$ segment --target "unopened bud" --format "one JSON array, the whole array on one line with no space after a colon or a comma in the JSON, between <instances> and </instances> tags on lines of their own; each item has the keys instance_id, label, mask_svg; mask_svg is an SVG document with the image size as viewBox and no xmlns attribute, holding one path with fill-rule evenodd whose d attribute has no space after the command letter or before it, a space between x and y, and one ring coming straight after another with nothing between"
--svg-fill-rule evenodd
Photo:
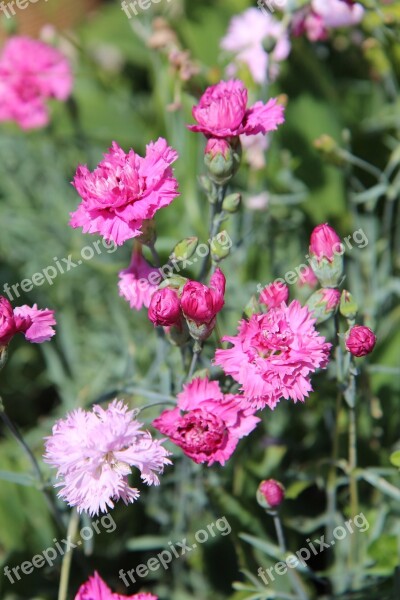
<instances>
[{"instance_id":1,"label":"unopened bud","mask_svg":"<svg viewBox=\"0 0 400 600\"><path fill-rule=\"evenodd\" d=\"M196 249L198 242L198 237L189 237L180 241L174 248L173 252L170 257L171 260L175 260L182 261L189 259L194 253Z\"/></svg>"},{"instance_id":2,"label":"unopened bud","mask_svg":"<svg viewBox=\"0 0 400 600\"><path fill-rule=\"evenodd\" d=\"M257 493L257 501L263 508L268 509L275 509L283 502L285 495L285 489L283 485L279 482L273 479L269 479L261 482L258 488Z\"/></svg>"},{"instance_id":3,"label":"unopened bud","mask_svg":"<svg viewBox=\"0 0 400 600\"><path fill-rule=\"evenodd\" d=\"M227 244L222 242L219 235L211 239L210 245L211 253L211 257L213 262L218 263L229 255L231 246L232 244L227 245Z\"/></svg>"},{"instance_id":4,"label":"unopened bud","mask_svg":"<svg viewBox=\"0 0 400 600\"><path fill-rule=\"evenodd\" d=\"M159 289L168 288L174 289L178 291L178 294L180 294L184 286L188 280L187 278L177 275L173 275L169 277L168 277L159 285Z\"/></svg>"},{"instance_id":5,"label":"unopened bud","mask_svg":"<svg viewBox=\"0 0 400 600\"><path fill-rule=\"evenodd\" d=\"M240 206L241 202L241 194L239 193L234 193L225 197L225 198L222 205L222 209L224 212L233 213L237 212Z\"/></svg>"},{"instance_id":6,"label":"unopened bud","mask_svg":"<svg viewBox=\"0 0 400 600\"><path fill-rule=\"evenodd\" d=\"M232 144L223 139L212 138L208 140L205 150L204 161L208 171L210 179L217 184L221 185L229 181L236 172L240 164L241 156L241 146L239 140L232 145Z\"/></svg>"},{"instance_id":7,"label":"unopened bud","mask_svg":"<svg viewBox=\"0 0 400 600\"><path fill-rule=\"evenodd\" d=\"M343 289L340 301L340 305L339 309L341 315L350 320L354 320L357 314L358 310L358 305L349 291Z\"/></svg>"},{"instance_id":8,"label":"unopened bud","mask_svg":"<svg viewBox=\"0 0 400 600\"><path fill-rule=\"evenodd\" d=\"M316 323L319 324L330 318L336 311L340 302L340 293L337 289L331 288L320 288L313 293L306 302L306 305L310 310L316 319Z\"/></svg>"}]
</instances>

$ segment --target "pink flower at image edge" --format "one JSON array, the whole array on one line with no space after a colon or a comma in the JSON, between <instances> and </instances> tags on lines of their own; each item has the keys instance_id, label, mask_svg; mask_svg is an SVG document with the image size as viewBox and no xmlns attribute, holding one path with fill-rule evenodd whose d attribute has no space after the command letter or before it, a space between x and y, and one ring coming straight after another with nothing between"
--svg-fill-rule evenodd
<instances>
[{"instance_id":1,"label":"pink flower at image edge","mask_svg":"<svg viewBox=\"0 0 400 600\"><path fill-rule=\"evenodd\" d=\"M84 584L82 584L77 593L74 600L158 600L158 597L149 593L140 593L129 596L123 596L112 592L96 571Z\"/></svg>"}]
</instances>

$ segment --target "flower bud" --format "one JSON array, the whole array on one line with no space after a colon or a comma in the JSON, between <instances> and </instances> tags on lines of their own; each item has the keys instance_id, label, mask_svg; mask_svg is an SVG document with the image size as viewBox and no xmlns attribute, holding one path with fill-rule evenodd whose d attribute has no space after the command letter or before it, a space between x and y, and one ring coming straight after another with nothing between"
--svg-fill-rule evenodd
<instances>
[{"instance_id":1,"label":"flower bud","mask_svg":"<svg viewBox=\"0 0 400 600\"><path fill-rule=\"evenodd\" d=\"M232 193L234 194L230 194L224 198L222 205L222 209L224 212L233 213L237 212L240 206L241 202L241 194L239 193Z\"/></svg>"},{"instance_id":2,"label":"flower bud","mask_svg":"<svg viewBox=\"0 0 400 600\"><path fill-rule=\"evenodd\" d=\"M372 330L365 326L355 325L350 330L346 336L345 342L346 348L351 354L357 357L362 357L372 352L376 343L376 337Z\"/></svg>"},{"instance_id":3,"label":"flower bud","mask_svg":"<svg viewBox=\"0 0 400 600\"><path fill-rule=\"evenodd\" d=\"M311 259L310 262L313 271L323 287L337 287L340 281L343 271L343 257L344 247L335 231L327 224L323 224L316 227L313 231L311 235L309 251Z\"/></svg>"},{"instance_id":4,"label":"flower bud","mask_svg":"<svg viewBox=\"0 0 400 600\"><path fill-rule=\"evenodd\" d=\"M185 284L187 283L188 279L184 277L175 274L168 277L163 281L159 284L159 290L161 289L170 288L176 290L179 297Z\"/></svg>"},{"instance_id":5,"label":"flower bud","mask_svg":"<svg viewBox=\"0 0 400 600\"><path fill-rule=\"evenodd\" d=\"M341 315L350 320L354 320L357 314L358 310L358 306L351 293L347 290L343 290L341 295L340 306L339 310Z\"/></svg>"},{"instance_id":6,"label":"flower bud","mask_svg":"<svg viewBox=\"0 0 400 600\"><path fill-rule=\"evenodd\" d=\"M336 311L339 305L341 295L338 289L330 288L320 288L313 293L306 302L306 306L310 309L316 319L316 323L319 324L330 318Z\"/></svg>"},{"instance_id":7,"label":"flower bud","mask_svg":"<svg viewBox=\"0 0 400 600\"><path fill-rule=\"evenodd\" d=\"M170 257L170 260L176 260L181 261L188 260L194 253L196 249L198 242L198 237L188 237L180 241L174 248L173 252Z\"/></svg>"},{"instance_id":8,"label":"flower bud","mask_svg":"<svg viewBox=\"0 0 400 600\"><path fill-rule=\"evenodd\" d=\"M13 311L13 309L10 303L4 296L0 296L0 346L7 346L11 340L13 336L17 333L17 328Z\"/></svg>"},{"instance_id":9,"label":"flower bud","mask_svg":"<svg viewBox=\"0 0 400 600\"><path fill-rule=\"evenodd\" d=\"M205 150L204 161L208 171L211 180L220 185L228 182L236 172L240 164L241 152L240 140L234 147L224 139L212 138L208 140Z\"/></svg>"},{"instance_id":10,"label":"flower bud","mask_svg":"<svg viewBox=\"0 0 400 600\"><path fill-rule=\"evenodd\" d=\"M168 288L160 289L154 292L151 299L148 312L148 316L155 326L171 326L180 322L181 318L180 302L177 294L175 290Z\"/></svg>"},{"instance_id":11,"label":"flower bud","mask_svg":"<svg viewBox=\"0 0 400 600\"><path fill-rule=\"evenodd\" d=\"M191 336L196 340L202 341L210 335L215 325L215 318L217 313L221 310L224 305L225 277L218 267L210 279L210 287L195 281L188 281L183 288L181 298L181 307L187 322Z\"/></svg>"},{"instance_id":12,"label":"flower bud","mask_svg":"<svg viewBox=\"0 0 400 600\"><path fill-rule=\"evenodd\" d=\"M258 488L257 493L257 500L260 505L264 508L269 509L274 509L278 507L283 502L285 495L285 489L283 485L279 482L273 479L269 479L261 482Z\"/></svg>"},{"instance_id":13,"label":"flower bud","mask_svg":"<svg viewBox=\"0 0 400 600\"><path fill-rule=\"evenodd\" d=\"M212 260L215 264L219 262L225 258L230 254L230 248L232 244L228 245L221 242L221 234L218 235L211 239L210 243L211 255Z\"/></svg>"},{"instance_id":14,"label":"flower bud","mask_svg":"<svg viewBox=\"0 0 400 600\"><path fill-rule=\"evenodd\" d=\"M265 286L259 297L259 302L267 307L268 310L272 308L279 307L282 302L287 302L289 295L289 289L287 285L279 281L277 281Z\"/></svg>"}]
</instances>

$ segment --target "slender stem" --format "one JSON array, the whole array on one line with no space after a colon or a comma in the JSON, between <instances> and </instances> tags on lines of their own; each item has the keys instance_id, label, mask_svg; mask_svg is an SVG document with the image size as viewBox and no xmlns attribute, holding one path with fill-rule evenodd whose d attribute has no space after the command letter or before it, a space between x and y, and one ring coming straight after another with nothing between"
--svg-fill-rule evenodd
<instances>
[{"instance_id":1,"label":"slender stem","mask_svg":"<svg viewBox=\"0 0 400 600\"><path fill-rule=\"evenodd\" d=\"M52 495L46 488L46 482L41 471L39 464L36 458L16 426L13 423L6 413L4 407L1 397L0 398L0 417L4 424L8 429L14 438L21 447L27 456L35 472L47 505L61 531L64 531L64 524L63 520Z\"/></svg>"},{"instance_id":2,"label":"slender stem","mask_svg":"<svg viewBox=\"0 0 400 600\"><path fill-rule=\"evenodd\" d=\"M212 239L217 234L224 215L222 208L223 201L225 197L227 186L225 185L218 185L218 197L216 201L211 204L210 220L209 229L209 238ZM207 268L209 263L209 256L208 254L204 257L199 276L199 281L202 281L204 279L207 272Z\"/></svg>"},{"instance_id":3,"label":"slender stem","mask_svg":"<svg viewBox=\"0 0 400 600\"><path fill-rule=\"evenodd\" d=\"M150 250L154 264L155 267L159 267L161 264L160 256L159 255L156 249L154 244L148 245L148 246Z\"/></svg>"},{"instance_id":4,"label":"slender stem","mask_svg":"<svg viewBox=\"0 0 400 600\"><path fill-rule=\"evenodd\" d=\"M267 514L270 514L273 518L276 534L279 546L282 556L285 556L287 552L286 544L281 520L277 511L267 511ZM288 569L287 572L291 582L293 590L297 595L300 600L308 600L308 596L305 590L300 578L297 573L292 570L293 569Z\"/></svg>"},{"instance_id":5,"label":"slender stem","mask_svg":"<svg viewBox=\"0 0 400 600\"><path fill-rule=\"evenodd\" d=\"M73 550L69 550L64 556L62 562L60 580L58 595L58 600L66 600L68 593L69 578L71 567L73 552ZM76 539L77 532L79 523L79 515L75 508L71 513L71 514L68 526L67 535L67 539L72 541Z\"/></svg>"},{"instance_id":6,"label":"slender stem","mask_svg":"<svg viewBox=\"0 0 400 600\"><path fill-rule=\"evenodd\" d=\"M196 365L202 349L200 345L199 347L195 341L195 346L193 352L190 368L188 373L187 380L190 381L195 371Z\"/></svg>"}]
</instances>

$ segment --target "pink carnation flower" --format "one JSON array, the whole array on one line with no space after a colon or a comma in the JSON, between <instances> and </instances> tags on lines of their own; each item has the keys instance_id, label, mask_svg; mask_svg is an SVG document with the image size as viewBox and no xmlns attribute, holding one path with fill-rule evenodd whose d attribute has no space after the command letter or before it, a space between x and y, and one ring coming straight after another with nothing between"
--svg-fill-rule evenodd
<instances>
[{"instance_id":1,"label":"pink carnation flower","mask_svg":"<svg viewBox=\"0 0 400 600\"><path fill-rule=\"evenodd\" d=\"M36 304L31 307L24 305L13 309L9 301L4 297L0 295L0 347L7 346L16 333L22 333L29 342L34 343L41 343L50 340L55 334L53 327L56 323L53 310L45 309L38 309Z\"/></svg>"},{"instance_id":2,"label":"pink carnation flower","mask_svg":"<svg viewBox=\"0 0 400 600\"><path fill-rule=\"evenodd\" d=\"M72 86L72 74L67 59L56 49L40 41L21 36L14 36L7 41L0 56L0 121L15 121L22 129L28 129L42 127L49 123L49 114L46 101L52 97L63 101L67 99L71 92Z\"/></svg>"},{"instance_id":3,"label":"pink carnation flower","mask_svg":"<svg viewBox=\"0 0 400 600\"><path fill-rule=\"evenodd\" d=\"M129 596L123 596L119 594L113 593L96 571L79 589L75 597L75 600L158 600L158 597L149 593L140 593Z\"/></svg>"},{"instance_id":4,"label":"pink carnation flower","mask_svg":"<svg viewBox=\"0 0 400 600\"><path fill-rule=\"evenodd\" d=\"M184 285L180 299L182 311L187 319L194 321L197 325L210 324L224 305L224 297L226 280L224 275L218 267L211 278L209 287L196 281L189 281Z\"/></svg>"},{"instance_id":5,"label":"pink carnation flower","mask_svg":"<svg viewBox=\"0 0 400 600\"><path fill-rule=\"evenodd\" d=\"M232 337L224 337L222 341L230 341L234 346L230 349L217 349L215 356L215 363L221 366L225 372L241 384L243 392L250 406L259 409L267 405L273 410L282 397L286 399L290 398L295 402L304 400L312 390L310 376L318 367L323 368L327 366L331 346L316 330L314 326L315 320L306 307L301 307L299 301L295 300L287 306L283 302L280 307L272 308L265 314L253 314L249 321L244 320L239 323L239 335Z\"/></svg>"},{"instance_id":6,"label":"pink carnation flower","mask_svg":"<svg viewBox=\"0 0 400 600\"><path fill-rule=\"evenodd\" d=\"M57 495L71 506L76 506L79 512L86 511L92 516L114 507L114 501L121 499L127 504L135 501L139 495L139 490L129 486L128 477L131 473L131 467L134 466L140 470L142 480L149 485L159 485L159 480L155 472L162 473L165 465L170 464L169 454L163 447L161 441L153 440L150 433L141 429L142 424L135 419L135 413L120 401L114 400L106 410L96 404L90 412L79 408L73 411L54 425L51 436L47 437L45 443L45 462L58 469L56 487L62 488Z\"/></svg>"},{"instance_id":7,"label":"pink carnation flower","mask_svg":"<svg viewBox=\"0 0 400 600\"><path fill-rule=\"evenodd\" d=\"M228 32L221 41L221 48L235 54L234 60L228 67L227 72L230 77L236 76L239 64L244 64L248 67L255 82L264 85L268 80L274 80L279 72L277 63L286 59L289 55L291 47L286 27L271 15L265 13L261 19L259 8L252 7L231 19ZM268 53L263 46L263 41L268 38L275 44L272 51Z\"/></svg>"},{"instance_id":8,"label":"pink carnation flower","mask_svg":"<svg viewBox=\"0 0 400 600\"><path fill-rule=\"evenodd\" d=\"M260 295L259 300L260 303L265 305L269 309L281 306L282 301L286 303L289 297L289 289L287 285L278 281L279 282L274 282L264 287Z\"/></svg>"},{"instance_id":9,"label":"pink carnation flower","mask_svg":"<svg viewBox=\"0 0 400 600\"><path fill-rule=\"evenodd\" d=\"M205 463L209 466L218 461L222 466L229 459L235 449L240 438L248 434L253 430L260 419L254 416L254 411L249 407L243 408L241 397L230 394L225 395L221 392L218 382L197 378L187 384L178 396L178 407L172 410L166 410L153 422L153 426L166 435L188 455L195 463Z\"/></svg>"},{"instance_id":10,"label":"pink carnation flower","mask_svg":"<svg viewBox=\"0 0 400 600\"><path fill-rule=\"evenodd\" d=\"M352 0L312 0L309 6L297 12L294 16L292 26L295 35L301 35L305 33L310 41L322 41L328 38L329 30L342 27L350 27L356 25L362 20L364 13L364 9L362 5Z\"/></svg>"},{"instance_id":11,"label":"pink carnation flower","mask_svg":"<svg viewBox=\"0 0 400 600\"><path fill-rule=\"evenodd\" d=\"M143 221L152 219L159 209L168 205L178 196L177 188L178 184L173 175L171 165L178 157L177 152L168 146L165 139L159 138L157 142L150 143L146 148L146 155L143 159L131 149L127 155L114 141L109 152L92 173L86 166L79 166L76 173L73 184L83 201L71 215L70 225L75 228L82 227L85 233L99 233L108 241L121 245L127 240L139 236L142 232Z\"/></svg>"},{"instance_id":12,"label":"pink carnation flower","mask_svg":"<svg viewBox=\"0 0 400 600\"><path fill-rule=\"evenodd\" d=\"M277 99L271 99L265 104L259 101L247 109L248 92L241 80L230 80L222 81L216 85L209 87L201 97L198 105L193 108L192 113L198 125L187 126L191 131L204 133L208 137L224 138L237 136L242 134L247 135L255 135L259 133L265 133L277 129L278 125L284 122L284 107L277 103Z\"/></svg>"},{"instance_id":13,"label":"pink carnation flower","mask_svg":"<svg viewBox=\"0 0 400 600\"><path fill-rule=\"evenodd\" d=\"M144 306L148 309L152 295L157 290L157 286L150 282L154 276L160 279L159 270L153 267L144 259L140 248L134 251L129 268L119 272L119 295L125 298L130 303L130 308L139 310Z\"/></svg>"}]
</instances>

